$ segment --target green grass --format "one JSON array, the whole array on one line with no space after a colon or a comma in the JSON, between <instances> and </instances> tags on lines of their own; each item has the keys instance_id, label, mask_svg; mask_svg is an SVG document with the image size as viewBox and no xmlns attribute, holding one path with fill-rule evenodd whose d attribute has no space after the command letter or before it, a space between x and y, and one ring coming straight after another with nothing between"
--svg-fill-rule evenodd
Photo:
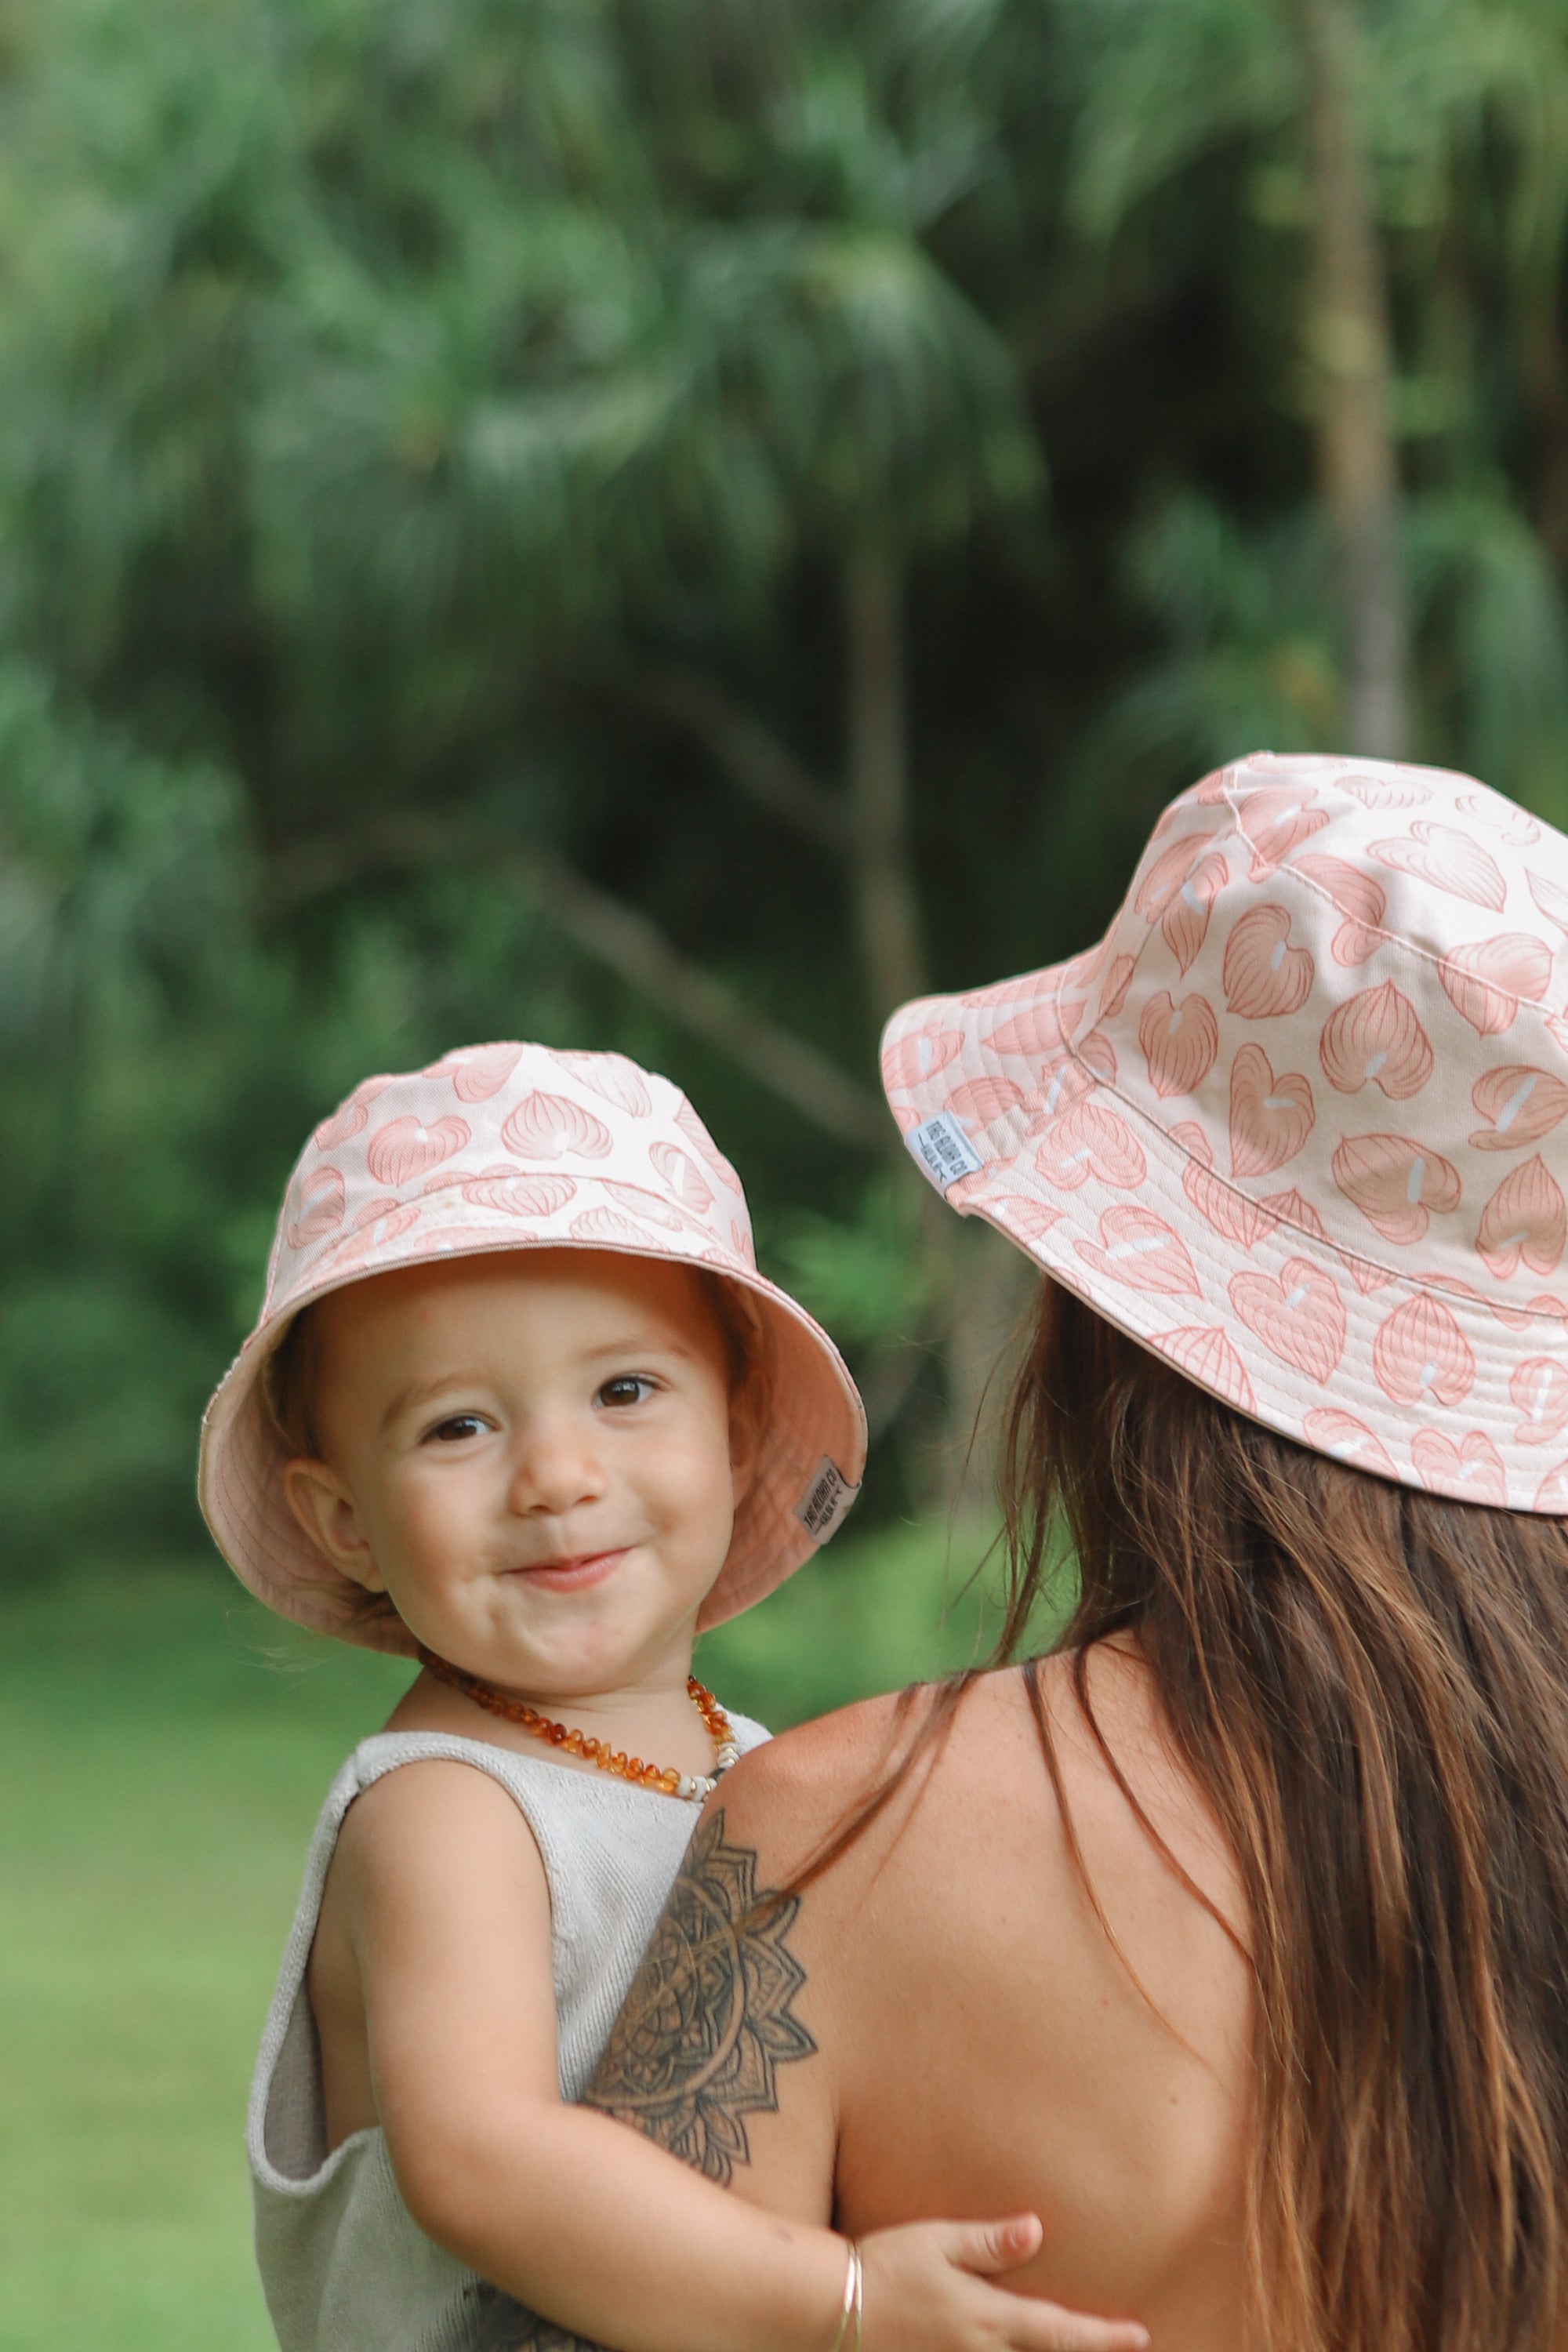
<instances>
[{"instance_id":1,"label":"green grass","mask_svg":"<svg viewBox=\"0 0 1568 2352\"><path fill-rule=\"evenodd\" d=\"M318 1805L342 1755L381 1721L407 1676L406 1667L293 1633L215 1573L196 1568L91 1575L0 1601L0 2352L266 2352L272 2340L251 2266L242 2133L247 2075ZM973 1656L987 1615L973 1593L947 1609L949 1539L940 1526L837 1543L765 1604L706 1640L698 1667L732 1705L778 1726ZM972 1562L982 1546L970 1538L953 1556Z\"/></svg>"}]
</instances>

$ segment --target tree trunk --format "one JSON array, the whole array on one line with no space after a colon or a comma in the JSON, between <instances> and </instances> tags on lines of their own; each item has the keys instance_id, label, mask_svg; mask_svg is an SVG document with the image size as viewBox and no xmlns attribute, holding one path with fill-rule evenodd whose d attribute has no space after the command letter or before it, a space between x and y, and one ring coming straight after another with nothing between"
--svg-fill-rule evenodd
<instances>
[{"instance_id":1,"label":"tree trunk","mask_svg":"<svg viewBox=\"0 0 1568 2352\"><path fill-rule=\"evenodd\" d=\"M1356 114L1362 32L1351 0L1293 0L1307 71L1315 248L1304 343L1314 385L1320 488L1330 520L1337 572L1347 676L1344 749L1367 756L1399 759L1407 753L1407 614L1399 544L1399 479L1392 421L1393 362L1384 260L1373 212L1371 170Z\"/></svg>"},{"instance_id":2,"label":"tree trunk","mask_svg":"<svg viewBox=\"0 0 1568 2352\"><path fill-rule=\"evenodd\" d=\"M921 992L928 986L910 838L905 659L900 567L891 554L865 547L849 561L847 580L848 783L858 924L870 1011L879 1027L898 1005Z\"/></svg>"},{"instance_id":3,"label":"tree trunk","mask_svg":"<svg viewBox=\"0 0 1568 2352\"><path fill-rule=\"evenodd\" d=\"M869 1008L879 1026L897 1006L930 988L911 838L902 576L898 561L881 549L862 548L849 562L846 581L849 833L858 938ZM1007 1328L1023 1266L1015 1251L986 1227L962 1223L910 1169L910 1181L921 1182L924 1203L921 1241L938 1275L938 1335L942 1359L945 1413L933 1486L948 1505L975 1500L989 1491L991 1461L985 1431L972 1447L989 1375Z\"/></svg>"}]
</instances>

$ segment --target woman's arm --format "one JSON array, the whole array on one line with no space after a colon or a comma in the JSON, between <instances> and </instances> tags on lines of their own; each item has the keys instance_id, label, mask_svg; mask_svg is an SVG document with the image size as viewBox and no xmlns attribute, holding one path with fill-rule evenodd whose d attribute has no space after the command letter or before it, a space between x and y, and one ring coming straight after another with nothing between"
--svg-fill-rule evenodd
<instances>
[{"instance_id":1,"label":"woman's arm","mask_svg":"<svg viewBox=\"0 0 1568 2352\"><path fill-rule=\"evenodd\" d=\"M846 2273L845 2243L824 2227L760 2211L721 2188L719 2114L688 2081L686 2105L702 2116L698 2168L672 2163L662 2147L557 2097L547 1885L539 1854L510 1800L486 1777L458 1764L428 1763L391 1774L354 1805L340 1844L343 1897L364 2000L375 2101L395 2175L412 2214L428 2233L509 2294L580 2336L645 2352L827 2352L838 2317ZM1005 2295L973 2273L1026 2257L1034 2230L1014 2247L980 2230L892 2231L868 2254L868 2352L964 2352L1013 2344L1029 2352L1134 2352L1138 2332L1051 2332L1047 2307ZM770 2006L762 2035L740 2033L741 2068L725 2071L729 2051L710 2050L710 2076L725 2078L721 2099L742 2124L748 2104L767 2103L769 2071L810 2053L811 2037L791 2016L785 1967L770 1995L755 1952L741 1953L730 1987L753 1986ZM703 1825L710 1856L723 1847L718 1815Z\"/></svg>"}]
</instances>

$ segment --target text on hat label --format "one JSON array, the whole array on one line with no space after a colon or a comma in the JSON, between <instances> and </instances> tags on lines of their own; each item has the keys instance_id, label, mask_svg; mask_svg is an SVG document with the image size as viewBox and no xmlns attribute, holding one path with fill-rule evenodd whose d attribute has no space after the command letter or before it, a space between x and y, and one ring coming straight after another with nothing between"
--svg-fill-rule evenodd
<instances>
[{"instance_id":1,"label":"text on hat label","mask_svg":"<svg viewBox=\"0 0 1568 2352\"><path fill-rule=\"evenodd\" d=\"M823 1457L795 1512L815 1543L820 1546L827 1540L859 1492L859 1486L847 1482L829 1457Z\"/></svg>"},{"instance_id":2,"label":"text on hat label","mask_svg":"<svg viewBox=\"0 0 1568 2352\"><path fill-rule=\"evenodd\" d=\"M909 1150L935 1185L945 1193L957 1181L978 1172L984 1164L956 1118L951 1112L940 1112L910 1131L905 1139Z\"/></svg>"}]
</instances>

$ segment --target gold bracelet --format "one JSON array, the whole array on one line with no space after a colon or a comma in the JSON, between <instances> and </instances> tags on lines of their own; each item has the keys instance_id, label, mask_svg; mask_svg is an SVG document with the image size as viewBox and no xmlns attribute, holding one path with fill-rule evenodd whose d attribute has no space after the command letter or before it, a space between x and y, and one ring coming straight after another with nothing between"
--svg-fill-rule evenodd
<instances>
[{"instance_id":1,"label":"gold bracelet","mask_svg":"<svg viewBox=\"0 0 1568 2352\"><path fill-rule=\"evenodd\" d=\"M862 2265L858 2245L853 2241L848 2242L846 2279L838 2324L829 2352L840 2352L852 2311L855 2317L855 2352L859 2352L862 2288Z\"/></svg>"}]
</instances>

